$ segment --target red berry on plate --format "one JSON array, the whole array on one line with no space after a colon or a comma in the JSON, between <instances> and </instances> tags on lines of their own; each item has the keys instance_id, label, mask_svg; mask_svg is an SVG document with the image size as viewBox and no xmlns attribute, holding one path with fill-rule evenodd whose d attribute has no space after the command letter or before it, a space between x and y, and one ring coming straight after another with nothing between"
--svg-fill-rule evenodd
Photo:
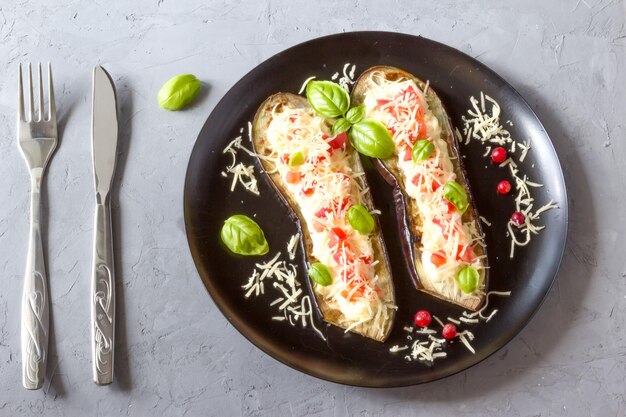
<instances>
[{"instance_id":1,"label":"red berry on plate","mask_svg":"<svg viewBox=\"0 0 626 417\"><path fill-rule=\"evenodd\" d=\"M426 310L420 310L415 314L414 319L414 321L417 326L422 327L428 327L432 320L432 317L430 313Z\"/></svg>"},{"instance_id":2,"label":"red berry on plate","mask_svg":"<svg viewBox=\"0 0 626 417\"><path fill-rule=\"evenodd\" d=\"M525 222L525 216L520 212L514 212L511 217L511 219L512 223L518 227L522 226Z\"/></svg>"},{"instance_id":3,"label":"red berry on plate","mask_svg":"<svg viewBox=\"0 0 626 417\"><path fill-rule=\"evenodd\" d=\"M457 330L455 325L450 323L448 323L444 325L442 332L442 336L446 339L453 339L457 334Z\"/></svg>"},{"instance_id":4,"label":"red berry on plate","mask_svg":"<svg viewBox=\"0 0 626 417\"><path fill-rule=\"evenodd\" d=\"M497 147L492 150L491 154L491 158L494 163L499 164L503 162L507 159L507 152L505 148L501 147Z\"/></svg>"},{"instance_id":5,"label":"red berry on plate","mask_svg":"<svg viewBox=\"0 0 626 417\"><path fill-rule=\"evenodd\" d=\"M510 182L506 180L503 180L498 183L497 188L498 193L504 195L508 194L511 190L511 186Z\"/></svg>"}]
</instances>

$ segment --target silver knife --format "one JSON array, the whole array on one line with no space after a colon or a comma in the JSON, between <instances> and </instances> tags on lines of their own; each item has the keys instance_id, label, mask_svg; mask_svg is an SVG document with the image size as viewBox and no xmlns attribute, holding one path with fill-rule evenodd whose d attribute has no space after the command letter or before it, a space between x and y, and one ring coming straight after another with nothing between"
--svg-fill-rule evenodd
<instances>
[{"instance_id":1,"label":"silver knife","mask_svg":"<svg viewBox=\"0 0 626 417\"><path fill-rule=\"evenodd\" d=\"M118 138L118 121L115 89L112 79L102 67L98 66L94 68L93 77L92 138L92 147L96 197L96 205L94 235L93 270L91 292L91 321L93 378L95 383L99 385L111 384L113 377L115 321L115 278L112 233L110 201L110 191L115 170Z\"/></svg>"}]
</instances>

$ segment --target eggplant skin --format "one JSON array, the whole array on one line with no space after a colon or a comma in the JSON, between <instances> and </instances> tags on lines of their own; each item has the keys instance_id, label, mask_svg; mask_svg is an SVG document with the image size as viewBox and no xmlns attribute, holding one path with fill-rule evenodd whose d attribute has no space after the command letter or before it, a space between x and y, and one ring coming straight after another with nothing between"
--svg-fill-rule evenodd
<instances>
[{"instance_id":1,"label":"eggplant skin","mask_svg":"<svg viewBox=\"0 0 626 417\"><path fill-rule=\"evenodd\" d=\"M394 157L385 160L377 159L373 161L378 171L393 188L393 192L398 220L398 228L408 269L412 279L417 288L434 296L473 311L477 310L483 305L489 278L489 269L487 264L480 272L480 285L473 297L462 300L449 298L435 290L429 282L425 271L421 264L421 234L418 228L421 224L422 220L418 209L411 198L406 194L401 175ZM473 221L480 235L484 235L465 170L463 166L458 143L449 116L436 92L430 86L425 95L428 106L438 120L441 127L442 138L447 142L449 151L457 178L457 182L463 185L469 197L470 204L462 219L467 222ZM369 79L372 73L382 73L387 80L391 81L412 80L423 93L426 88L426 83L408 72L392 66L376 66L368 69L361 74L357 80L351 94L351 102L356 106L364 103L368 90ZM475 253L480 256L488 254L484 241L480 241L479 245L474 245Z\"/></svg>"},{"instance_id":2,"label":"eggplant skin","mask_svg":"<svg viewBox=\"0 0 626 417\"><path fill-rule=\"evenodd\" d=\"M274 164L263 157L270 156L272 152L266 132L272 120L272 113L275 107L277 112L284 108L310 108L306 98L290 93L276 93L268 98L262 103L257 111L252 124L252 142L254 153L262 157L256 157L263 175L289 210L290 215L297 225L301 238L306 265L318 261L312 255L313 243L297 200L288 190L284 181L275 168ZM385 304L390 318L384 323L383 331L377 331L370 323L364 323L352 328L350 331L383 343L390 334L395 316L395 308L387 306L395 306L394 289L392 283L391 268L381 232L380 224L376 218L376 229L370 236L374 251L375 257L379 262L376 268L376 272L380 278L379 285L386 295ZM306 276L306 285L314 295L315 304L321 314L324 321L342 328L347 328L342 324L343 314L340 310L334 309L315 290L315 284ZM363 172L363 166L354 148L349 148L352 153L352 168L354 172ZM366 194L362 198L362 202L369 210L373 209L373 202L370 195ZM365 180L362 176L358 181L363 181L362 185L366 187Z\"/></svg>"}]
</instances>

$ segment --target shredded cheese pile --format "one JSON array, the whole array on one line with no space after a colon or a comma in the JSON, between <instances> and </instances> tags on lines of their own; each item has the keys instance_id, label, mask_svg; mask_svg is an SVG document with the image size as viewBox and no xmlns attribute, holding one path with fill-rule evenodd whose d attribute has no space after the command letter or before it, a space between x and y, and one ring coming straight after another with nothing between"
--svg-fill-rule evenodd
<instances>
[{"instance_id":1,"label":"shredded cheese pile","mask_svg":"<svg viewBox=\"0 0 626 417\"><path fill-rule=\"evenodd\" d=\"M465 144L469 143L471 139L475 139L486 146L484 156L488 156L491 151L490 143L499 146L508 146L509 154L514 156L518 148L522 150L518 160L519 164L524 161L531 147L528 141L521 143L514 140L508 130L501 125L501 107L493 98L481 92L479 100L472 96L470 100L472 108L467 111L468 115L462 117L464 124ZM537 224L542 213L548 210L560 207L555 202L551 201L533 211L535 200L532 195L531 188L540 188L544 185L529 180L527 175L520 176L518 166L513 157L511 156L498 166L503 167L508 166L514 181L517 193L515 198L516 210L524 215L524 225L517 226L510 219L507 226L508 234L511 240L510 258L514 258L515 246L525 246L530 242L533 235L537 235L545 227ZM491 110L487 109L487 104L491 104ZM513 125L509 120L508 125Z\"/></svg>"},{"instance_id":2,"label":"shredded cheese pile","mask_svg":"<svg viewBox=\"0 0 626 417\"><path fill-rule=\"evenodd\" d=\"M334 73L331 78L331 80L336 81L346 90L349 91L350 86L354 84L355 80L354 80L356 65L348 63L346 63L343 68L342 74L341 78L339 72Z\"/></svg>"},{"instance_id":3,"label":"shredded cheese pile","mask_svg":"<svg viewBox=\"0 0 626 417\"><path fill-rule=\"evenodd\" d=\"M243 137L240 135L234 139L226 146L222 152L224 154L230 154L232 158L231 164L220 174L225 178L228 178L229 174L232 175L232 179L230 191L233 192L239 183L244 189L253 194L260 195L257 178L256 178L253 164L247 165L242 162L238 161L238 151L242 150L250 155L255 155L241 144Z\"/></svg>"},{"instance_id":4,"label":"shredded cheese pile","mask_svg":"<svg viewBox=\"0 0 626 417\"><path fill-rule=\"evenodd\" d=\"M281 255L279 251L270 261L263 263L257 263L253 272L246 283L242 287L245 291L245 299L252 297L257 298L265 294L266 285L279 294L269 305L276 308L279 314L271 318L276 321L284 321L293 326L300 324L303 328L310 326L324 341L326 339L322 332L316 327L314 322L312 301L309 295L303 295L301 284L297 279L297 272L296 265L281 259ZM297 240L299 236L295 235L291 238Z\"/></svg>"},{"instance_id":5,"label":"shredded cheese pile","mask_svg":"<svg viewBox=\"0 0 626 417\"><path fill-rule=\"evenodd\" d=\"M474 293L467 294L462 291L456 280L456 274L463 266L470 265L480 272L485 269L485 254L475 254L475 249L484 242L475 221L463 219L463 215L442 196L445 183L457 179L448 144L442 136L442 130L438 120L427 104L425 95L412 80L406 79L390 81L381 72L373 72L366 81L368 85L365 99L366 117L381 121L391 133L396 146L393 157L402 177L401 181L408 196L413 200L419 214L419 220L415 232L421 234L420 262L424 270L419 272L426 288L455 301L478 301L482 294L482 282ZM411 151L416 141L427 139L434 145L434 153L426 161L413 162Z\"/></svg>"}]
</instances>

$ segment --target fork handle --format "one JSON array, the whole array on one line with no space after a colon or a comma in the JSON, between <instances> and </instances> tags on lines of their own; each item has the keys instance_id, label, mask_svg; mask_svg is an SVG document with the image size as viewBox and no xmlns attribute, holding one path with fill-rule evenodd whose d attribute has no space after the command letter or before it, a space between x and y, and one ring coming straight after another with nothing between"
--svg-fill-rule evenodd
<instances>
[{"instance_id":1,"label":"fork handle","mask_svg":"<svg viewBox=\"0 0 626 417\"><path fill-rule=\"evenodd\" d=\"M22 300L21 325L22 382L25 389L38 389L42 387L46 370L49 328L49 299L47 287L47 281L40 225L41 217L41 207L40 203L42 170L34 170L31 174L31 201L30 234Z\"/></svg>"},{"instance_id":2,"label":"fork handle","mask_svg":"<svg viewBox=\"0 0 626 417\"><path fill-rule=\"evenodd\" d=\"M93 270L91 292L91 320L93 379L96 384L101 385L111 384L113 377L115 320L115 279L112 234L110 202L108 196L103 197L97 193L95 218L94 237Z\"/></svg>"}]
</instances>

